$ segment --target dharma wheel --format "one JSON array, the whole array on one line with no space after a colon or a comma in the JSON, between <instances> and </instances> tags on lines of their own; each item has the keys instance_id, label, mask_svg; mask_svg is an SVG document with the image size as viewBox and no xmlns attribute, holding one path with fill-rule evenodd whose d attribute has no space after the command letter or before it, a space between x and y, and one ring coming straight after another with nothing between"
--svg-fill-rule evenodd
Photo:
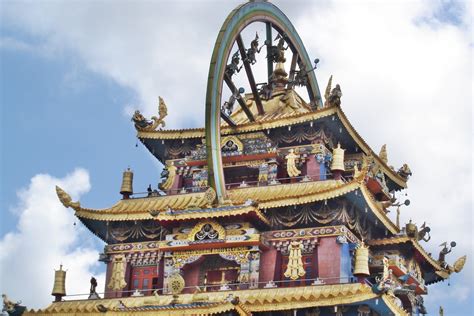
<instances>
[{"instance_id":1,"label":"dharma wheel","mask_svg":"<svg viewBox=\"0 0 474 316\"><path fill-rule=\"evenodd\" d=\"M206 104L206 144L208 160L209 184L215 189L219 204L224 203L227 199L221 152L221 119L232 128L239 128L243 122L233 118L233 104L240 107L247 117L248 122L263 121L266 111L263 100L268 99L273 90L290 86L300 86L307 91L310 107L315 110L323 105L313 66L300 37L292 24L283 12L269 1L250 1L239 6L231 12L220 29L214 48L210 65L207 85ZM257 78L255 69L258 63L266 63L266 73L261 80ZM247 99L243 95L244 89L238 89L236 82L247 82L251 93ZM250 39L248 33L257 23L266 30L260 34L253 32ZM287 59L290 64L289 71L284 70ZM223 97L224 93L232 94L226 101ZM266 56L259 51L266 46ZM253 108L248 105L250 98ZM262 44L260 37L265 38ZM247 33L247 42L244 40ZM244 71L240 71L243 66ZM243 65L239 66L242 61Z\"/></svg>"}]
</instances>

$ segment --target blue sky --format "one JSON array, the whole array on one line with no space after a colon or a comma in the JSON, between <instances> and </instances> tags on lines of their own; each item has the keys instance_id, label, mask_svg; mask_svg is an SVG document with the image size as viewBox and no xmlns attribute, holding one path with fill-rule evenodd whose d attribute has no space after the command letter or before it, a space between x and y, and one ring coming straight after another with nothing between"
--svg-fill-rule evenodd
<instances>
[{"instance_id":1,"label":"blue sky","mask_svg":"<svg viewBox=\"0 0 474 316\"><path fill-rule=\"evenodd\" d=\"M59 263L57 257L66 262L79 253L84 260L78 268L78 278L101 274L104 268L94 262L103 245L79 224L74 227L72 214L61 221L49 218L47 212L72 212L61 207L54 196L54 183L68 185L83 205L97 208L109 206L118 200L122 170L129 166L135 171L134 186L136 191L158 183L160 167L140 144L136 147L135 133L129 114L137 107L149 116L156 112L158 95L163 96L169 107L168 127L174 128L203 125L205 88L209 61L215 37L225 17L238 2L218 3L203 0L197 8L188 2L119 2L113 6L107 1L76 1L69 7L59 2L5 2L1 5L0 78L1 127L0 248L5 252L0 257L0 289L36 307L43 306L49 301L51 272ZM451 286L446 282L430 287L429 311L434 314L441 303L445 307L446 315L466 315L466 311L473 312L472 217L472 61L470 11L469 3L445 1L412 1L398 3L350 2L326 1L308 4L304 9L284 1L275 1L296 25L310 55L322 59L317 75L322 90L331 73L343 88L343 107L354 126L376 151L384 143L388 144L390 162L397 167L407 161L414 172L407 191L412 203L401 219L428 220L433 230L433 239L427 246L429 251L437 253L439 243L456 239L458 246L448 258L452 261L464 253L471 255L462 274L452 276ZM11 259L31 244L30 238L37 238L45 248L22 255L25 261L42 259L37 256L50 256L51 260L43 260L48 279L34 288L42 295L25 295L20 289L12 288L5 273L12 264L24 264ZM55 234L71 234L53 251L47 250L49 239L62 237ZM78 281L71 285L71 292L86 290L88 285ZM17 281L26 277L15 275Z\"/></svg>"}]
</instances>

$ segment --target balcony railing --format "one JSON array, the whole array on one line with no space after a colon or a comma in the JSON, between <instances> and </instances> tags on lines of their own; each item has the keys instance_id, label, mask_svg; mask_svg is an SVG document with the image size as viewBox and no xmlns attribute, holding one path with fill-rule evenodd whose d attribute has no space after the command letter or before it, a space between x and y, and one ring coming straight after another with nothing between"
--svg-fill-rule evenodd
<instances>
[{"instance_id":1,"label":"balcony railing","mask_svg":"<svg viewBox=\"0 0 474 316\"><path fill-rule=\"evenodd\" d=\"M262 187L280 185L292 183L311 182L317 182L321 181L332 180L334 176L330 173L325 174L325 179L321 179L320 180L321 176L309 176L305 175L296 177L287 177L277 178L272 181L265 181L265 182L254 180L256 181L246 181L240 182L226 183L226 188L229 189L241 188L250 187ZM136 198L155 197L171 195L194 193L207 191L206 190L210 187L206 186L202 186L200 187L184 187L177 189L172 189L165 191L160 190L156 189L150 192L134 192L131 198L133 199ZM345 182L349 181L350 178L341 177L341 180Z\"/></svg>"},{"instance_id":2,"label":"balcony railing","mask_svg":"<svg viewBox=\"0 0 474 316\"><path fill-rule=\"evenodd\" d=\"M319 286L339 284L349 284L358 282L357 278L353 277L333 277L329 278L313 278L293 280L280 280L276 281L252 283L253 287L251 287L251 283L229 283L218 285L214 284L210 285L188 286L183 288L182 294L191 294L199 292L202 293L206 293L232 291L272 288L284 288L310 286ZM157 294L160 295L172 295L171 293L163 294L164 288L148 289L137 288L132 290L99 292L97 294L102 298L107 295L113 295L115 298L117 293L122 293L121 297L150 296ZM64 301L77 300L87 300L90 294L71 294L64 296Z\"/></svg>"}]
</instances>

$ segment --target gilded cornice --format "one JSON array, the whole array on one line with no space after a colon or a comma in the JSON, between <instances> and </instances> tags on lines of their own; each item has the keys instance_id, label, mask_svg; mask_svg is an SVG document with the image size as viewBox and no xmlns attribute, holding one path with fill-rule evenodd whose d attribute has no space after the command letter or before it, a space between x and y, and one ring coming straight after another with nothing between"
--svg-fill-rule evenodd
<instances>
[{"instance_id":1,"label":"gilded cornice","mask_svg":"<svg viewBox=\"0 0 474 316\"><path fill-rule=\"evenodd\" d=\"M437 261L428 254L418 242L418 241L414 239L407 236L400 236L398 237L380 239L376 239L368 241L367 244L371 246L380 246L393 245L405 243L410 243L423 257L433 268L436 271L442 270L443 271L449 271L440 265L438 261Z\"/></svg>"},{"instance_id":2,"label":"gilded cornice","mask_svg":"<svg viewBox=\"0 0 474 316\"><path fill-rule=\"evenodd\" d=\"M274 185L266 186L254 187L236 188L228 191L229 199L235 204L242 204L249 200L259 203L259 209L269 208L265 204L265 202L285 200L290 198L308 196L315 193L326 195L325 193L333 191L344 186L344 182L335 180L326 180L324 181L316 181Z\"/></svg>"},{"instance_id":3,"label":"gilded cornice","mask_svg":"<svg viewBox=\"0 0 474 316\"><path fill-rule=\"evenodd\" d=\"M362 195L372 211L378 219L378 220L382 222L385 226L392 234L396 234L400 232L400 230L390 219L386 214L386 213L375 200L372 194L365 185L366 184L361 183L360 188Z\"/></svg>"},{"instance_id":4,"label":"gilded cornice","mask_svg":"<svg viewBox=\"0 0 474 316\"><path fill-rule=\"evenodd\" d=\"M364 174L362 173L355 179L346 183L340 180L331 180L295 183L256 187L236 188L228 191L229 198L233 205L216 208L209 208L209 201L205 197L205 192L136 199L121 200L110 208L98 210L81 207L79 203L73 205L65 204L76 210L76 216L85 219L104 221L144 220L155 219L159 221L174 221L235 216L253 213L265 224L269 224L269 221L263 213L265 209L306 204L336 198L355 191L360 190L368 206L380 222L393 234L399 233L399 229L388 217L375 200L363 182ZM156 217L151 216L149 212L157 212ZM250 206L248 202L253 202Z\"/></svg>"},{"instance_id":5,"label":"gilded cornice","mask_svg":"<svg viewBox=\"0 0 474 316\"><path fill-rule=\"evenodd\" d=\"M135 315L141 314L166 315L210 315L236 309L236 306L240 306L242 312L248 313L253 312L276 311L298 308L319 307L351 304L379 298L368 285L357 283L343 284L261 289L229 291L205 292L204 306L185 305L196 303L196 294L184 294L178 295L174 298L170 295L147 296L141 297L130 297L113 299L67 301L55 303L43 310L27 312L25 315L43 314L41 315L53 314L58 315L63 314L88 315L95 314L100 315L96 306L101 305L108 310L106 314ZM395 315L409 315L399 307L386 295L381 295L382 300ZM226 301L229 295L239 298L239 305L234 305ZM118 309L120 300L126 308ZM171 305L174 299L179 304Z\"/></svg>"},{"instance_id":6,"label":"gilded cornice","mask_svg":"<svg viewBox=\"0 0 474 316\"><path fill-rule=\"evenodd\" d=\"M262 121L250 122L239 125L237 127L233 128L229 126L221 126L221 134L226 135L250 132L258 131L276 128L285 126L298 124L319 119L337 113L337 107L326 107L313 112L309 112L288 114L283 117L277 116L266 121ZM143 139L159 139L163 140L176 139L203 138L205 137L205 128L194 128L192 129L168 130L163 130L151 132L138 132L136 137Z\"/></svg>"},{"instance_id":7,"label":"gilded cornice","mask_svg":"<svg viewBox=\"0 0 474 316\"><path fill-rule=\"evenodd\" d=\"M155 219L159 221L183 221L188 220L210 218L214 218L243 215L253 213L263 222L269 225L269 220L263 215L259 209L253 206L245 206L239 207L230 208L226 210L213 211L193 210L184 212L170 213L168 212L160 213Z\"/></svg>"}]
</instances>

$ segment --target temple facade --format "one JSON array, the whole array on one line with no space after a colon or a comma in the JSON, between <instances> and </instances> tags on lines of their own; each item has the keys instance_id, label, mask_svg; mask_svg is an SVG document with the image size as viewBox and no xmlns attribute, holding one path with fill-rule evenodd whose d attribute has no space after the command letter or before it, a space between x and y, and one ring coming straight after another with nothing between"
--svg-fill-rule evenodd
<instances>
[{"instance_id":1,"label":"temple facade","mask_svg":"<svg viewBox=\"0 0 474 316\"><path fill-rule=\"evenodd\" d=\"M437 259L424 250L423 244L431 239L429 226L399 222L399 210L410 202L399 200L411 174L408 164L395 168L390 165L386 145L376 154L352 126L343 111L341 87L330 80L324 94L320 94L315 74L318 60L310 60L300 38L288 18L274 5L265 1L250 1L239 6L229 14L219 33L211 60L206 99L206 128L172 130L164 128L168 109L164 100L160 97L157 116L147 119L137 110L132 119L140 141L164 166L159 187L134 191L132 169L124 170L120 192L122 199L107 209L86 208L57 186L58 197L65 207L72 209L83 224L107 245L99 258L106 266L105 288L97 290L92 279L89 300L78 300L67 296L64 289L65 272L58 270L53 294L57 300L43 310L25 312L29 314L73 314L242 315L423 315L427 313L422 301L429 285L446 279L463 268L465 256L448 265L446 256L456 243L444 244ZM264 84L258 84L252 69L257 62L266 64L267 72ZM245 42L245 30L257 22L264 26L266 31ZM237 88L237 76L244 77L249 84L244 88Z\"/></svg>"}]
</instances>

